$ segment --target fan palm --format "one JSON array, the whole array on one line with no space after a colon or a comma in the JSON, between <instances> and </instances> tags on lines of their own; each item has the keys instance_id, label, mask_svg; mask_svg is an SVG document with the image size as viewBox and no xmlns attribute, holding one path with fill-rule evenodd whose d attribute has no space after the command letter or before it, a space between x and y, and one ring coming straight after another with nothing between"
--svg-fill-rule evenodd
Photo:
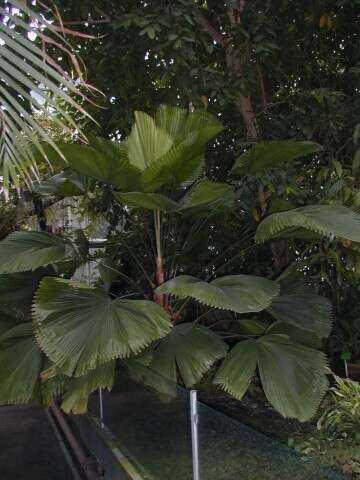
<instances>
[{"instance_id":1,"label":"fan palm","mask_svg":"<svg viewBox=\"0 0 360 480\"><path fill-rule=\"evenodd\" d=\"M120 362L135 377L161 390L167 381L182 381L188 388L197 383L210 368L216 366L215 382L239 399L243 396L255 375L259 376L268 400L285 416L306 420L313 415L327 387L325 356L317 349L321 339L329 333L331 326L331 309L328 300L298 285L291 289L282 282L245 274L218 276L203 270L201 279L191 275L175 275L177 259L187 250L165 231L171 221L192 222L184 243L214 215L233 208L235 191L230 184L211 182L202 171L206 144L223 129L218 121L207 114L162 106L153 118L143 113L136 113L134 127L128 139L120 143L91 138L88 145L61 144L68 160L66 165L55 147L44 147L50 159L66 167L66 174L56 179L53 195L63 182L67 190L77 176L68 173L74 171L85 178L90 177L110 188L114 202L119 202L129 216L139 219L139 208L147 220L152 219L150 247L153 271L147 271L138 253L124 240L126 250L143 274L144 285L105 259L99 270L103 277L103 287L94 288L68 279L49 276L44 267L52 264L55 272L64 260L76 256L77 249L72 240L61 240L44 233L23 232L9 237L0 243L0 258L6 259L0 278L0 295L7 275L27 275L24 271L42 267L39 286L33 298L31 335L35 337L35 343L16 347L16 336L12 336L11 317L1 322L0 351L9 356L26 346L31 354L41 356L41 368L30 372L27 380L22 377L26 374L19 364L19 380L15 369L11 373L11 382L17 383L13 395L9 388L9 371L0 363L0 402L32 398L33 394L48 399L60 393L64 395L63 409L77 412L85 410L87 396L98 387L112 387L115 361ZM360 234L358 215L344 208L340 226L338 209L320 206L301 211L285 212L285 220L270 216L258 226L257 239L262 241L282 233L283 228L298 227L313 230L319 234L355 238ZM291 159L318 149L308 143L296 145L283 142L282 159ZM216 311L222 323L228 313L243 329L228 330L233 340L228 343L227 338L216 326L220 321L211 321ZM114 299L109 289L116 276L129 284ZM272 145L269 149L270 160L266 160L266 148L260 147L264 163L273 163ZM169 255L167 242L176 247ZM22 322L15 314L14 324ZM9 287L9 298L15 297ZM136 298L122 298L130 294ZM241 317L250 314L253 319ZM31 351L34 344L40 348Z\"/></svg>"}]
</instances>

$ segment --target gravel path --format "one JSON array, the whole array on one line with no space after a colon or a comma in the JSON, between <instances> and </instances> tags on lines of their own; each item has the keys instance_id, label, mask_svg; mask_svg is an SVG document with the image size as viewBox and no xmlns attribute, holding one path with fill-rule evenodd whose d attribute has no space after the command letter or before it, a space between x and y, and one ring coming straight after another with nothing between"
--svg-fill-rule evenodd
<instances>
[{"instance_id":1,"label":"gravel path","mask_svg":"<svg viewBox=\"0 0 360 480\"><path fill-rule=\"evenodd\" d=\"M39 407L32 405L24 406L0 407L0 480L72 480L72 476L68 468L55 435L44 411Z\"/></svg>"}]
</instances>

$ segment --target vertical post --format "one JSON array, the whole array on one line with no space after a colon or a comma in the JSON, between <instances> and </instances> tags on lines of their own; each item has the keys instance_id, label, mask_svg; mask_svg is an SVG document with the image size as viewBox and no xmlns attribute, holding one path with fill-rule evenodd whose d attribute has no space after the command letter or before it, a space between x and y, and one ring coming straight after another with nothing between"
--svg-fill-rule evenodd
<instances>
[{"instance_id":1,"label":"vertical post","mask_svg":"<svg viewBox=\"0 0 360 480\"><path fill-rule=\"evenodd\" d=\"M104 428L104 418L103 401L103 395L102 388L99 388L99 402L100 416L100 420L101 428Z\"/></svg>"},{"instance_id":2,"label":"vertical post","mask_svg":"<svg viewBox=\"0 0 360 480\"><path fill-rule=\"evenodd\" d=\"M192 448L192 453L193 475L193 480L200 480L199 465L199 455L198 432L198 422L197 399L197 390L190 390L190 414L191 426Z\"/></svg>"}]
</instances>

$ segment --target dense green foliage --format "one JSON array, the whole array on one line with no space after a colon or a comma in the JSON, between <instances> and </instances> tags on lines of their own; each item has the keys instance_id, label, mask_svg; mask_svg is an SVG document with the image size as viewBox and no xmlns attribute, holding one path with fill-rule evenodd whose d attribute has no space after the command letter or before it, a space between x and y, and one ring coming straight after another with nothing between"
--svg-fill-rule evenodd
<instances>
[{"instance_id":1,"label":"dense green foliage","mask_svg":"<svg viewBox=\"0 0 360 480\"><path fill-rule=\"evenodd\" d=\"M71 47L84 59L91 82L104 92L103 109L90 105L89 110L99 124L80 122L87 137L84 144L77 134L57 130L59 119L67 118L61 110L47 118L35 117L52 137L36 136L30 156L40 168L43 178L30 192L42 230L52 229L44 223L44 206L60 198L77 196L87 217L101 218L108 224L105 248L93 259L84 235L59 237L43 232L15 232L0 243L0 310L10 310L0 318L0 353L7 360L0 367L0 401L25 401L33 397L49 403L54 396L64 395L64 410L80 412L86 408L87 396L98 387L111 387L115 368L126 365L144 382L161 389L152 373L192 387L211 369L215 382L240 399L257 376L268 399L282 415L305 420L313 416L327 387L325 349L332 355L351 346L356 357L356 312L350 308L359 298L357 283L360 275L359 174L358 78L359 74L358 0L316 1L246 2L197 2L193 0L119 2L108 0L72 2L57 0L63 16L63 25L98 37L68 40ZM100 275L97 285L80 284L71 278L77 266L88 261L98 262ZM27 374L25 361L11 369L21 348L32 361L33 368ZM69 101L64 113L75 119L80 108ZM15 179L18 174L2 166L2 172ZM66 66L76 78L77 69L73 63ZM329 302L327 296L335 306L334 326Z\"/></svg>"},{"instance_id":2,"label":"dense green foliage","mask_svg":"<svg viewBox=\"0 0 360 480\"><path fill-rule=\"evenodd\" d=\"M82 185L91 185L90 177L108 189L109 201L118 206L126 217L126 224L118 231L108 230L103 262L99 270L103 281L96 287L71 279L74 269L63 266L89 260L82 236L62 239L45 232L18 232L11 234L0 243L4 289L7 289L7 276L54 265L51 277L44 270L32 300L32 330L27 322L30 309L21 314L14 311L13 325L5 318L0 350L13 361L12 355L26 347L32 357L33 370L27 375L23 364L10 378L7 363L0 366L0 375L5 380L0 387L2 402L14 402L37 398L49 401L53 395L65 394L62 408L79 413L86 408L86 396L99 387L112 387L115 360L136 365L136 378L164 392L164 382L174 386L179 381L190 387L199 382L211 367L216 366L215 382L238 398L242 398L257 372L267 398L282 415L305 421L313 416L327 388L327 364L325 356L319 349L320 339L330 333L331 311L329 303L322 297L300 285L305 282L304 274L289 274L285 281L272 280L259 276L244 274L219 275L208 267L198 269L199 279L190 273L197 270L192 263L182 258L187 241L198 243L198 248L207 254L209 239L203 236L203 230L213 226L217 217L237 210L237 201L231 183L210 182L204 173L205 151L208 141L222 131L222 125L208 114L161 105L154 118L142 112L135 113L135 123L128 138L118 143L103 139L93 139L89 146L76 143L57 144L67 155L66 164L53 146L45 147L54 163L83 176ZM359 215L344 206L340 212L330 206L320 205L269 215L257 228L256 239L264 241L282 235L283 229L294 226L317 234L320 241L327 236L356 241L359 235ZM283 141L276 144L288 161L309 153L309 144ZM271 143L257 154L258 170L266 170L273 153ZM56 190L64 184L78 188L77 175L67 173L57 177ZM251 323L247 322L247 332L241 331L243 315L250 315L263 324L263 329L251 330ZM138 271L128 272L123 263L129 254ZM147 250L145 259L136 247L139 239ZM178 243L179 234L185 228L185 243ZM303 305L305 315L296 315L299 302ZM278 219L285 214L294 219L287 223ZM76 192L87 198L87 190ZM54 382L51 389L46 386L49 381ZM131 243L126 242L130 233Z\"/></svg>"},{"instance_id":3,"label":"dense green foliage","mask_svg":"<svg viewBox=\"0 0 360 480\"><path fill-rule=\"evenodd\" d=\"M146 2L140 1L117 2L110 0L72 2L67 0L57 0L67 26L102 37L99 41L76 42L76 47L87 65L89 77L106 95L105 109L92 111L100 125L97 134L119 138L129 134L132 122L131 111L141 109L153 114L161 102L185 106L192 105L197 110L205 109L220 118L225 127L223 134L208 149L205 169L212 180L227 180L229 168L247 161L248 153L243 154L248 141L293 139L310 142L309 151L316 152L315 142L323 146L323 151L294 161L274 164L272 159L265 171L242 170L248 175L234 178L242 213L216 221L207 235L211 246L205 259L204 253L196 257L205 265L219 268L212 252L222 252L227 274L251 266L245 273L270 274L274 276L296 259L308 269L309 276L334 302L338 320L330 345L333 350L351 349L354 359L360 355L351 339L359 336L357 304L359 295L355 286L360 273L357 246L349 242L325 242L311 246L289 238L256 250L256 255L246 239L266 214L311 204L323 203L359 207L360 195L357 180L359 169L359 79L360 51L359 45L360 9L358 0L282 0L276 3L259 1L199 2L188 0ZM259 145L250 156L252 160ZM305 234L305 241L313 238Z\"/></svg>"}]
</instances>

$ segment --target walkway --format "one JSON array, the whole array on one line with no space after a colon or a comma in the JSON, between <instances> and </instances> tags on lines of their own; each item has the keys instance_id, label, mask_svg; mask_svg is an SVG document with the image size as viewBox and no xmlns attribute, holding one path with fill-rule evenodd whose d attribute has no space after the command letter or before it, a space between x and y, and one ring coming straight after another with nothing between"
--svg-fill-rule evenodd
<instances>
[{"instance_id":1,"label":"walkway","mask_svg":"<svg viewBox=\"0 0 360 480\"><path fill-rule=\"evenodd\" d=\"M55 435L45 413L41 408L31 405L24 406L0 407L0 480L72 480L72 476L65 461Z\"/></svg>"}]
</instances>

